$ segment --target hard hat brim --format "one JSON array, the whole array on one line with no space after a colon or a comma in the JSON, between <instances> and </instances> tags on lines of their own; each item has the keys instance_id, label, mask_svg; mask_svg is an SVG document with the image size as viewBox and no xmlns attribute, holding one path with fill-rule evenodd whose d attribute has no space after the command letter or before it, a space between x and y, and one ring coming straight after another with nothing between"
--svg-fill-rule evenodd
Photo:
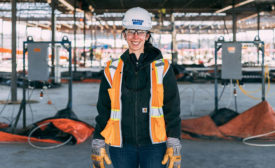
<instances>
[{"instance_id":1,"label":"hard hat brim","mask_svg":"<svg viewBox=\"0 0 275 168\"><path fill-rule=\"evenodd\" d=\"M123 26L127 29L131 29L140 30L146 30L147 31L151 29L153 27L147 27L135 25L131 26Z\"/></svg>"}]
</instances>

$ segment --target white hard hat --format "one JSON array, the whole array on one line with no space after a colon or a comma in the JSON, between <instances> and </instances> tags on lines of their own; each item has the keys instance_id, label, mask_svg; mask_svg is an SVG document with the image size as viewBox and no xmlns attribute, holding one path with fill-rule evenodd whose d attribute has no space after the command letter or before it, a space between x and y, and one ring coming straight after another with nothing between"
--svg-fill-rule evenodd
<instances>
[{"instance_id":1,"label":"white hard hat","mask_svg":"<svg viewBox=\"0 0 275 168\"><path fill-rule=\"evenodd\" d=\"M144 9L139 7L135 7L128 10L125 14L122 24L126 29L133 29L146 30L150 30L152 27L151 17L148 11Z\"/></svg>"}]
</instances>

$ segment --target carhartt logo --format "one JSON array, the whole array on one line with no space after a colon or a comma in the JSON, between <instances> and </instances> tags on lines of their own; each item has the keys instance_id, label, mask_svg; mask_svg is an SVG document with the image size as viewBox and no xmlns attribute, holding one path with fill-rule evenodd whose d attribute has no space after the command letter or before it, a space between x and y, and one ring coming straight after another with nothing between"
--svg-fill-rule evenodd
<instances>
[{"instance_id":1,"label":"carhartt logo","mask_svg":"<svg viewBox=\"0 0 275 168\"><path fill-rule=\"evenodd\" d=\"M142 108L142 111L143 113L147 113L148 112L147 108Z\"/></svg>"},{"instance_id":2,"label":"carhartt logo","mask_svg":"<svg viewBox=\"0 0 275 168\"><path fill-rule=\"evenodd\" d=\"M144 21L145 20L132 19L133 26L134 25L142 25Z\"/></svg>"}]
</instances>

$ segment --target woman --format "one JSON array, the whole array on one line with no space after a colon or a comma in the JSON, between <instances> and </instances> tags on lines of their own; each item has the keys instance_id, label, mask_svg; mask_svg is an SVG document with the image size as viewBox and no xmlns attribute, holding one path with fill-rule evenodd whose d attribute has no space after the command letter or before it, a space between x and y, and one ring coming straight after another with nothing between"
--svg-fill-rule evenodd
<instances>
[{"instance_id":1,"label":"woman","mask_svg":"<svg viewBox=\"0 0 275 168\"><path fill-rule=\"evenodd\" d=\"M149 41L151 37L150 30L152 26L150 14L145 9L137 7L128 10L125 14L123 21L124 28L123 35L128 44L129 49L123 53L120 59L111 61L107 63L100 87L97 106L98 112L96 119L96 126L92 143L92 159L94 167L99 168L104 168L104 159L108 165L113 164L114 168L154 168L164 168L168 162L169 168L180 168L181 155L180 132L180 102L178 90L174 73L167 60L164 60L159 49L153 47ZM110 145L109 150L111 161L106 153L105 144Z\"/></svg>"}]
</instances>

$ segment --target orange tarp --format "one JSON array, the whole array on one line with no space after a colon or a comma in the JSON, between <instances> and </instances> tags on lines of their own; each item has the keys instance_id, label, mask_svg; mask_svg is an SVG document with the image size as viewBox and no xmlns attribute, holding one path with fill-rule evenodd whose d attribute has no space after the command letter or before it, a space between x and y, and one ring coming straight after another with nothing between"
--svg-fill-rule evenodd
<instances>
[{"instance_id":1,"label":"orange tarp","mask_svg":"<svg viewBox=\"0 0 275 168\"><path fill-rule=\"evenodd\" d=\"M28 140L28 136L23 136L9 133L0 131L0 142L27 142ZM61 143L61 142L49 139L43 139L33 138L32 136L31 141L36 142L40 142L55 143Z\"/></svg>"},{"instance_id":2,"label":"orange tarp","mask_svg":"<svg viewBox=\"0 0 275 168\"><path fill-rule=\"evenodd\" d=\"M235 138L237 139L267 133L275 130L275 113L271 106L265 100L255 106L240 114L228 122L223 125L218 127L211 118L210 116L206 116L198 118L192 119L182 120L182 138L187 139L191 139L203 137L213 138L213 137L225 139ZM268 137L275 139L275 135Z\"/></svg>"},{"instance_id":3,"label":"orange tarp","mask_svg":"<svg viewBox=\"0 0 275 168\"><path fill-rule=\"evenodd\" d=\"M219 127L219 130L224 134L228 136L238 137L243 138L251 136L253 136L270 132L275 130L275 113L271 106L265 101L264 101L253 107L244 112L238 116L227 123Z\"/></svg>"},{"instance_id":4,"label":"orange tarp","mask_svg":"<svg viewBox=\"0 0 275 168\"><path fill-rule=\"evenodd\" d=\"M77 142L77 144L84 142L90 136L91 136L94 130L94 128L82 122L69 119L65 119L61 118L62 119L52 119L43 121L38 124L41 124L51 122L56 127L64 132L68 133L74 136Z\"/></svg>"},{"instance_id":5,"label":"orange tarp","mask_svg":"<svg viewBox=\"0 0 275 168\"><path fill-rule=\"evenodd\" d=\"M80 121L71 120L71 119L58 118L56 119L49 119L40 122L36 124L39 125L46 123L51 123L57 128L62 131L72 135L75 139L77 144L81 143L88 139L92 134L94 130L95 129L91 126ZM24 135L18 135L6 132L0 131L0 142L27 142L28 138L28 135L22 136ZM31 137L31 141L39 142L56 143L60 143L62 142L50 139L42 139ZM46 126L47 128L47 124L41 128L42 131Z\"/></svg>"},{"instance_id":6,"label":"orange tarp","mask_svg":"<svg viewBox=\"0 0 275 168\"><path fill-rule=\"evenodd\" d=\"M225 138L220 132L218 128L213 121L210 116L204 116L198 118L186 120L182 120L182 130L187 133L191 133L204 136L214 137ZM186 136L185 134L184 136Z\"/></svg>"}]
</instances>

